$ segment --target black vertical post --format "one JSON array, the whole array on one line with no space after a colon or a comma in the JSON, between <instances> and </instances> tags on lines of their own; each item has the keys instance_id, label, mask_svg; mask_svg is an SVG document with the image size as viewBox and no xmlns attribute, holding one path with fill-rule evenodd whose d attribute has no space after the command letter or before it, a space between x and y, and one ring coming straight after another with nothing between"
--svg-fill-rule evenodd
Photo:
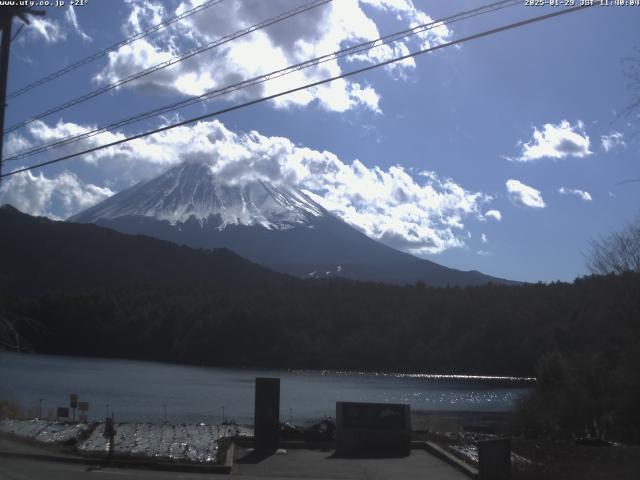
<instances>
[{"instance_id":1,"label":"black vertical post","mask_svg":"<svg viewBox=\"0 0 640 480\"><path fill-rule=\"evenodd\" d=\"M0 8L0 28L2 32L0 48L0 175L2 175L3 160L4 156L3 147L4 129L6 102L6 95L8 76L9 60L11 37L12 22L14 17L20 18L24 23L28 24L27 15L32 15L43 16L46 12L34 10L26 6L20 6L14 5Z\"/></svg>"},{"instance_id":2,"label":"black vertical post","mask_svg":"<svg viewBox=\"0 0 640 480\"><path fill-rule=\"evenodd\" d=\"M255 389L255 419L254 423L256 448L260 450L276 450L278 447L280 403L280 378L256 378Z\"/></svg>"},{"instance_id":3,"label":"black vertical post","mask_svg":"<svg viewBox=\"0 0 640 480\"><path fill-rule=\"evenodd\" d=\"M3 15L0 19L1 23L0 28L2 28L2 36L0 50L0 175L2 174L3 158L3 148L4 126L6 102L6 94L8 74L10 46L11 40L12 15Z\"/></svg>"},{"instance_id":4,"label":"black vertical post","mask_svg":"<svg viewBox=\"0 0 640 480\"><path fill-rule=\"evenodd\" d=\"M112 460L114 455L115 447L115 430L114 413L112 412L110 417L107 416L105 422L105 434L109 439L108 460Z\"/></svg>"}]
</instances>

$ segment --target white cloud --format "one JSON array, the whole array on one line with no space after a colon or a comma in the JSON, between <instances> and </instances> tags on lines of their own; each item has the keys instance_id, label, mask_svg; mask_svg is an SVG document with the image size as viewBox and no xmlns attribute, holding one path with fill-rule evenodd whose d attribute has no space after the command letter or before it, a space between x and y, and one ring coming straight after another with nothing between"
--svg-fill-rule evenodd
<instances>
[{"instance_id":1,"label":"white cloud","mask_svg":"<svg viewBox=\"0 0 640 480\"><path fill-rule=\"evenodd\" d=\"M161 2L154 2L146 0L138 1L129 1L131 8L127 23L123 26L127 36L131 36L137 33L162 22L164 18L168 16Z\"/></svg>"},{"instance_id":2,"label":"white cloud","mask_svg":"<svg viewBox=\"0 0 640 480\"><path fill-rule=\"evenodd\" d=\"M176 163L175 151L185 152L192 146L188 143L192 138L186 140L169 132L176 132L176 129L165 132L169 135L157 136L153 139L135 140L113 147L84 155L80 159L73 161L73 169L81 178L92 183L101 184L108 178L110 188L117 190L128 187L141 180L158 174L169 166ZM13 142L28 145L48 144L67 137L77 135L95 129L96 125L80 125L73 123L60 121L52 126L42 121L34 121L23 130L21 136L17 136ZM125 135L121 133L104 132L89 138L55 150L56 157L70 154L123 139Z\"/></svg>"},{"instance_id":3,"label":"white cloud","mask_svg":"<svg viewBox=\"0 0 640 480\"><path fill-rule=\"evenodd\" d=\"M8 203L26 213L33 215L44 215L57 219L65 218L72 213L86 208L105 199L114 194L110 189L81 182L75 174L68 172L64 172L52 178L47 178L41 173L35 177L31 172L24 172L4 179L0 189L0 204ZM58 215L52 212L58 212Z\"/></svg>"},{"instance_id":4,"label":"white cloud","mask_svg":"<svg viewBox=\"0 0 640 480\"><path fill-rule=\"evenodd\" d=\"M45 18L30 16L29 19L30 23L26 26L25 33L35 40L43 39L47 43L54 43L66 39L66 34L65 30L57 21ZM23 40L18 37L18 39Z\"/></svg>"},{"instance_id":5,"label":"white cloud","mask_svg":"<svg viewBox=\"0 0 640 480\"><path fill-rule=\"evenodd\" d=\"M400 20L404 27L430 22L431 18L424 12L416 8L411 1L373 0L340 0L316 8L260 30L131 83L127 87L148 91L149 87L187 95L196 95L339 50L349 45L379 38L380 33L376 24L362 8L363 4L377 12ZM134 73L162 62L192 48L203 45L302 5L302 1L282 0L247 0L240 2L223 2L171 26L151 38L142 39L109 54L108 65L94 77L100 83L117 81ZM272 103L279 108L298 107L316 103L325 110L339 112L361 107L380 113L379 95L372 86L365 86L352 80L344 79L276 99ZM343 69L336 58L324 63L227 96L228 99L244 99L273 94L342 73ZM346 62L377 62L408 53L410 44L425 46L444 42L452 33L445 25L439 25L412 38L389 45L381 45L368 52L347 58ZM127 35L148 27L164 17L190 9L201 3L197 0L183 0L174 12L164 10L162 6L149 0L130 2L131 11L124 29ZM401 78L404 72L415 68L415 61L409 59L386 69Z\"/></svg>"},{"instance_id":6,"label":"white cloud","mask_svg":"<svg viewBox=\"0 0 640 480\"><path fill-rule=\"evenodd\" d=\"M589 192L577 189L572 189L564 187L562 187L558 190L560 194L562 194L566 195L570 194L579 196L583 201L592 201L592 197Z\"/></svg>"},{"instance_id":7,"label":"white cloud","mask_svg":"<svg viewBox=\"0 0 640 480\"><path fill-rule=\"evenodd\" d=\"M78 176L88 183L107 185L111 190L120 190L140 180L156 175L170 166L185 161L204 162L211 165L217 178L228 183L239 183L256 180L287 184L302 189L333 213L370 236L396 248L420 255L441 252L449 248L463 246L466 235L465 219L483 219L482 209L492 198L481 192L469 192L451 179L441 178L431 171L423 171L415 178L398 164L385 169L367 166L357 159L347 163L331 152L314 150L296 145L287 138L266 136L254 131L240 135L229 130L220 122L215 120L177 128L100 151L76 160L73 167ZM27 130L36 142L50 141L85 128L74 124L60 122L52 128L41 122L34 122ZM109 134L93 137L88 145L97 145L120 138L120 134ZM70 207L57 215L75 213ZM47 210L40 202L39 212ZM65 154L74 151L68 146Z\"/></svg>"},{"instance_id":8,"label":"white cloud","mask_svg":"<svg viewBox=\"0 0 640 480\"><path fill-rule=\"evenodd\" d=\"M488 244L488 239L485 233L482 233L481 235L481 239L482 243L486 244L487 242Z\"/></svg>"},{"instance_id":9,"label":"white cloud","mask_svg":"<svg viewBox=\"0 0 640 480\"><path fill-rule=\"evenodd\" d=\"M25 136L17 132L12 132L8 134L7 139L5 143L4 148L5 157L11 156L15 153L25 150L33 146L32 142L28 140Z\"/></svg>"},{"instance_id":10,"label":"white cloud","mask_svg":"<svg viewBox=\"0 0 640 480\"><path fill-rule=\"evenodd\" d=\"M87 34L84 31L80 26L76 15L74 7L70 5L66 10L65 17L67 21L78 35L81 38L86 42L92 42L93 39Z\"/></svg>"},{"instance_id":11,"label":"white cloud","mask_svg":"<svg viewBox=\"0 0 640 480\"><path fill-rule=\"evenodd\" d=\"M510 179L506 181L506 186L509 197L515 204L522 206L533 208L543 208L546 206L539 190L524 184L516 179Z\"/></svg>"},{"instance_id":12,"label":"white cloud","mask_svg":"<svg viewBox=\"0 0 640 480\"><path fill-rule=\"evenodd\" d=\"M378 167L368 168L358 160L346 165L331 153L324 152L321 157L317 157L307 166L320 171L307 176L301 182L318 202L347 222L359 228L369 236L398 249L421 255L440 252L453 247L464 246L464 217L479 217L481 205L491 199L486 194L469 192L449 179L442 179L432 172L423 172L426 182L418 182L397 164L385 171Z\"/></svg>"},{"instance_id":13,"label":"white cloud","mask_svg":"<svg viewBox=\"0 0 640 480\"><path fill-rule=\"evenodd\" d=\"M74 7L70 6L65 9L64 20L58 20L45 17L33 16L29 16L29 24L25 26L25 36L18 36L16 41L20 44L25 43L36 43L43 40L50 45L67 39L67 34L70 29L86 42L91 42L92 38L82 29L78 21Z\"/></svg>"},{"instance_id":14,"label":"white cloud","mask_svg":"<svg viewBox=\"0 0 640 480\"><path fill-rule=\"evenodd\" d=\"M590 144L590 140L585 131L583 121L578 121L574 126L566 120L562 120L559 124L546 123L541 130L534 128L533 137L529 142L525 143L519 142L518 144L521 148L521 153L515 157L504 157L512 161L526 162L538 160L545 158L561 159L569 156L578 157L584 157L593 153L589 150Z\"/></svg>"},{"instance_id":15,"label":"white cloud","mask_svg":"<svg viewBox=\"0 0 640 480\"><path fill-rule=\"evenodd\" d=\"M497 221L501 221L502 217L501 211L493 209L486 212L485 211L484 217L485 219L489 219L489 218L493 219Z\"/></svg>"},{"instance_id":16,"label":"white cloud","mask_svg":"<svg viewBox=\"0 0 640 480\"><path fill-rule=\"evenodd\" d=\"M354 83L351 85L350 92L351 96L354 100L355 103L359 103L367 107L373 111L377 113L382 113L379 107L379 103L380 97L372 87L368 86L363 89L358 83Z\"/></svg>"},{"instance_id":17,"label":"white cloud","mask_svg":"<svg viewBox=\"0 0 640 480\"><path fill-rule=\"evenodd\" d=\"M484 250L479 250L476 252L478 255L485 256L492 255L492 252L491 252Z\"/></svg>"},{"instance_id":18,"label":"white cloud","mask_svg":"<svg viewBox=\"0 0 640 480\"><path fill-rule=\"evenodd\" d=\"M601 145L602 149L608 152L618 147L626 147L626 142L625 144L623 133L613 131L608 135L601 135Z\"/></svg>"}]
</instances>

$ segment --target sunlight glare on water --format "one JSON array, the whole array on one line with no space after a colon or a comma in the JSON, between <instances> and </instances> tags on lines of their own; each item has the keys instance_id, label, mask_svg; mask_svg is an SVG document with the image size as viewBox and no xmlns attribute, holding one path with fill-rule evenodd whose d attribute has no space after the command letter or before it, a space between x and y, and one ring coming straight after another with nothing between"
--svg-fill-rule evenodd
<instances>
[{"instance_id":1,"label":"sunlight glare on water","mask_svg":"<svg viewBox=\"0 0 640 480\"><path fill-rule=\"evenodd\" d=\"M513 408L514 401L531 387L530 379L413 374L398 374L354 372L264 370L200 367L138 361L22 354L2 352L0 356L0 397L16 400L25 408L34 407L42 398L43 412L59 406L67 406L69 393L78 393L81 401L90 402L89 418L103 418L107 412L115 412L118 421L143 421L158 422L164 420L165 405L169 422L197 422L218 423L223 417L250 424L253 419L255 377L281 377L281 418L288 421L291 416L297 423L335 415L335 401L407 403L415 410L450 411L505 412Z\"/></svg>"}]
</instances>

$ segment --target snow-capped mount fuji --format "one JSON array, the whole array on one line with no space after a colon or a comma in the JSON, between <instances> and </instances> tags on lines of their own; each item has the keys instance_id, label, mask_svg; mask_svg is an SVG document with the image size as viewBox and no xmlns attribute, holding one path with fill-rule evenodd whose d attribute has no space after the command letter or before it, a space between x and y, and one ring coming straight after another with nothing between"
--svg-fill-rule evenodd
<instances>
[{"instance_id":1,"label":"snow-capped mount fuji","mask_svg":"<svg viewBox=\"0 0 640 480\"><path fill-rule=\"evenodd\" d=\"M128 189L68 220L76 222L95 222L130 216L140 216L168 222L173 225L178 225L193 219L222 231L230 225L259 226L270 230L289 229L296 225L308 224L310 218L320 216L326 213L321 206L299 191L256 180L234 184L222 184L216 179L209 166L199 163L184 163L145 183Z\"/></svg>"},{"instance_id":2,"label":"snow-capped mount fuji","mask_svg":"<svg viewBox=\"0 0 640 480\"><path fill-rule=\"evenodd\" d=\"M275 270L306 278L334 276L399 284L408 284L422 281L429 285L473 285L510 282L473 271L459 271L395 250L372 239L333 215L300 190L257 180L238 182L221 182L209 166L201 163L186 162L173 168L155 178L127 189L70 218L70 222L93 223L129 234L143 234L198 248L229 248L245 258Z\"/></svg>"}]
</instances>

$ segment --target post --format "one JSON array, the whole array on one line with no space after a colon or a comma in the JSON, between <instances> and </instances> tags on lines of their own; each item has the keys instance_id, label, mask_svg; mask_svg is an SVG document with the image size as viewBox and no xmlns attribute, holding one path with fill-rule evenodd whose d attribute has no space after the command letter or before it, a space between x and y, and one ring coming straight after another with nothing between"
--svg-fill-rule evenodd
<instances>
[{"instance_id":1,"label":"post","mask_svg":"<svg viewBox=\"0 0 640 480\"><path fill-rule=\"evenodd\" d=\"M28 6L10 5L0 8L0 29L2 29L2 34L0 48L0 175L2 174L2 170L4 154L3 149L3 141L6 101L6 94L8 75L12 22L14 17L20 18L24 23L29 24L28 15L44 16L46 12L39 10L34 10ZM19 2L23 4L28 2ZM17 4L18 2L12 2Z\"/></svg>"},{"instance_id":2,"label":"post","mask_svg":"<svg viewBox=\"0 0 640 480\"><path fill-rule=\"evenodd\" d=\"M109 440L108 456L108 460L112 460L114 453L115 433L115 429L114 416L112 411L111 417L107 416L105 419L105 423L104 436L108 438Z\"/></svg>"},{"instance_id":3,"label":"post","mask_svg":"<svg viewBox=\"0 0 640 480\"><path fill-rule=\"evenodd\" d=\"M6 101L6 94L8 75L9 60L11 36L11 31L13 15L1 16L2 23L0 26L2 29L2 36L0 50L0 175L2 174L3 158L3 144Z\"/></svg>"},{"instance_id":4,"label":"post","mask_svg":"<svg viewBox=\"0 0 640 480\"><path fill-rule=\"evenodd\" d=\"M280 399L280 378L256 378L255 387L255 408L254 412L255 416L254 423L256 449L261 450L277 450L278 446L279 429Z\"/></svg>"},{"instance_id":5,"label":"post","mask_svg":"<svg viewBox=\"0 0 640 480\"><path fill-rule=\"evenodd\" d=\"M74 393L71 393L69 397L69 405L72 410L73 414L73 420L75 423L75 417L76 409L78 405L78 394Z\"/></svg>"},{"instance_id":6,"label":"post","mask_svg":"<svg viewBox=\"0 0 640 480\"><path fill-rule=\"evenodd\" d=\"M112 428L110 434L110 438L109 455L110 459L112 459L115 451L115 421L114 414L112 411L111 416L111 422Z\"/></svg>"}]
</instances>

